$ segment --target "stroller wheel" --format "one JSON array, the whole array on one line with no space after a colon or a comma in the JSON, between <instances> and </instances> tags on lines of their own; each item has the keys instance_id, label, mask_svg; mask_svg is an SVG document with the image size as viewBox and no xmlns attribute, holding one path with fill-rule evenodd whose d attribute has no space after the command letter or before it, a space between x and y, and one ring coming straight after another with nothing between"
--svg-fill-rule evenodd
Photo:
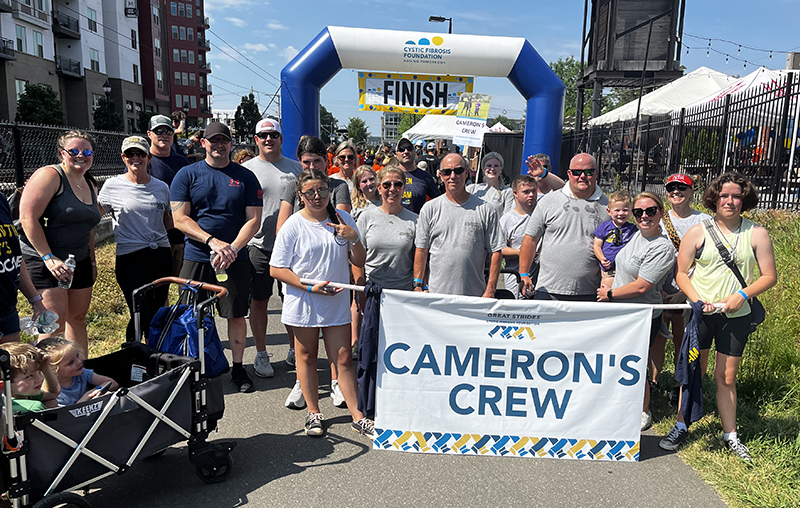
<instances>
[{"instance_id":1,"label":"stroller wheel","mask_svg":"<svg viewBox=\"0 0 800 508\"><path fill-rule=\"evenodd\" d=\"M40 501L33 505L33 508L91 508L90 503L83 497L77 494L70 492L62 492L56 494L50 495L40 500Z\"/></svg>"},{"instance_id":2,"label":"stroller wheel","mask_svg":"<svg viewBox=\"0 0 800 508\"><path fill-rule=\"evenodd\" d=\"M215 467L211 468L203 466L196 466L196 473L202 481L210 484L222 482L229 476L232 471L233 465L233 458L229 455L225 454L223 461L223 463Z\"/></svg>"}]
</instances>

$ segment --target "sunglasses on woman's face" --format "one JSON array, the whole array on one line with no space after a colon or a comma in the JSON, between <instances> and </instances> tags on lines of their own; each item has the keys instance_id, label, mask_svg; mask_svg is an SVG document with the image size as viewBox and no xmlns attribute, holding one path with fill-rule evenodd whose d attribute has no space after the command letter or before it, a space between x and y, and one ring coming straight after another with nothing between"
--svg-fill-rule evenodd
<instances>
[{"instance_id":1,"label":"sunglasses on woman's face","mask_svg":"<svg viewBox=\"0 0 800 508\"><path fill-rule=\"evenodd\" d=\"M339 155L338 158L341 161L346 161L344 160L351 161L355 160L356 157L353 155Z\"/></svg>"},{"instance_id":2,"label":"sunglasses on woman's face","mask_svg":"<svg viewBox=\"0 0 800 508\"><path fill-rule=\"evenodd\" d=\"M383 189L387 189L387 190L391 188L399 189L403 187L404 183L400 181L394 181L390 182L386 181L388 182L382 182L381 185Z\"/></svg>"},{"instance_id":3,"label":"sunglasses on woman's face","mask_svg":"<svg viewBox=\"0 0 800 508\"><path fill-rule=\"evenodd\" d=\"M66 153L72 157L77 157L78 155L82 155L86 157L92 157L94 152L90 149L79 150L74 148L70 149L63 149Z\"/></svg>"},{"instance_id":4,"label":"sunglasses on woman's face","mask_svg":"<svg viewBox=\"0 0 800 508\"><path fill-rule=\"evenodd\" d=\"M124 153L125 157L128 158L137 157L142 158L146 157L146 153L140 150L129 150Z\"/></svg>"},{"instance_id":5,"label":"sunglasses on woman's face","mask_svg":"<svg viewBox=\"0 0 800 508\"><path fill-rule=\"evenodd\" d=\"M299 192L309 200L313 200L316 194L321 200L329 196L329 188L322 187L315 190L310 190L303 192Z\"/></svg>"},{"instance_id":6,"label":"sunglasses on woman's face","mask_svg":"<svg viewBox=\"0 0 800 508\"><path fill-rule=\"evenodd\" d=\"M457 175L461 175L462 174L466 171L466 167L459 167L461 166L450 169L451 168L444 168L439 170L442 175L445 176L450 176L453 172Z\"/></svg>"},{"instance_id":7,"label":"sunglasses on woman's face","mask_svg":"<svg viewBox=\"0 0 800 508\"><path fill-rule=\"evenodd\" d=\"M643 208L633 208L632 213L636 219L641 218L645 213L649 217L654 217L658 213L659 209L656 205L642 209Z\"/></svg>"},{"instance_id":8,"label":"sunglasses on woman's face","mask_svg":"<svg viewBox=\"0 0 800 508\"><path fill-rule=\"evenodd\" d=\"M676 190L681 191L681 192L686 190L690 187L688 185L681 183L672 182L668 184L667 183L666 188L667 192L672 192Z\"/></svg>"}]
</instances>

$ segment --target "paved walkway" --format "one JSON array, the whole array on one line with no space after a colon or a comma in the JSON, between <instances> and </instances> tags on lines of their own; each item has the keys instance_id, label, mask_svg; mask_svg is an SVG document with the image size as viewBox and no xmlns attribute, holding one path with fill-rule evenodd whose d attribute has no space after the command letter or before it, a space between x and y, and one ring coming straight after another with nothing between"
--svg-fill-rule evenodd
<instances>
[{"instance_id":1,"label":"paved walkway","mask_svg":"<svg viewBox=\"0 0 800 508\"><path fill-rule=\"evenodd\" d=\"M288 348L283 328L279 321L279 300L272 298L267 349L274 354L275 378L255 378L257 391L251 394L232 393L233 386L226 382L226 413L211 439L234 438L240 443L233 453L234 471L224 483L209 485L200 482L188 460L185 443L169 449L162 457L138 462L126 474L101 480L87 495L94 508L144 508L196 506L219 508L246 506L270 508L286 506L342 507L347 506L494 506L669 507L726 507L717 494L674 454L663 453L657 446L659 437L650 430L642 437L640 463L617 463L568 460L426 455L372 450L370 441L351 431L348 411L334 408L328 395L329 376L325 360L319 359L321 404L328 426L325 438L313 439L302 434L305 412L286 409L283 404L295 379L284 362ZM256 351L249 339L244 363L251 363ZM220 333L224 338L225 324L221 323Z\"/></svg>"}]
</instances>

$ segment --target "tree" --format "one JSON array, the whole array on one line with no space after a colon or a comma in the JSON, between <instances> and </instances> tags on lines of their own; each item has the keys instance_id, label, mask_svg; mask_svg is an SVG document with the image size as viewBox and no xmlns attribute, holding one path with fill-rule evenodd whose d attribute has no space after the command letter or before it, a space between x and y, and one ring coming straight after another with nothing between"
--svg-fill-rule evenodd
<instances>
[{"instance_id":1,"label":"tree","mask_svg":"<svg viewBox=\"0 0 800 508\"><path fill-rule=\"evenodd\" d=\"M138 132L142 133L146 133L149 128L149 123L151 118L158 113L153 112L141 111L138 116L137 122L137 126Z\"/></svg>"},{"instance_id":2,"label":"tree","mask_svg":"<svg viewBox=\"0 0 800 508\"><path fill-rule=\"evenodd\" d=\"M28 84L18 100L15 122L20 122L33 124L64 125L63 107L57 96L56 92L48 85L40 84Z\"/></svg>"},{"instance_id":3,"label":"tree","mask_svg":"<svg viewBox=\"0 0 800 508\"><path fill-rule=\"evenodd\" d=\"M235 135L240 141L253 134L256 125L261 119L261 114L253 93L251 93L247 96L243 96L240 104L237 108L234 118L233 126L236 134Z\"/></svg>"},{"instance_id":4,"label":"tree","mask_svg":"<svg viewBox=\"0 0 800 508\"><path fill-rule=\"evenodd\" d=\"M336 135L336 131L338 128L338 120L322 105L320 105L320 138L327 143L330 139L330 134Z\"/></svg>"},{"instance_id":5,"label":"tree","mask_svg":"<svg viewBox=\"0 0 800 508\"><path fill-rule=\"evenodd\" d=\"M573 55L565 59L560 57L556 62L549 63L551 68L566 86L565 103L565 108L564 113L565 117L574 117L576 112L577 88L577 82L580 77L581 70L580 63ZM591 117L592 105L592 91L587 89L584 95L584 102L583 113L585 118ZM601 112L606 101L604 96L601 103Z\"/></svg>"},{"instance_id":6,"label":"tree","mask_svg":"<svg viewBox=\"0 0 800 508\"><path fill-rule=\"evenodd\" d=\"M487 127L491 127L499 122L503 125L510 130L516 130L515 123L503 115L499 115L494 118L487 118Z\"/></svg>"},{"instance_id":7,"label":"tree","mask_svg":"<svg viewBox=\"0 0 800 508\"><path fill-rule=\"evenodd\" d=\"M366 141L369 136L369 133L364 120L358 117L351 117L347 127L348 137L353 139L356 144Z\"/></svg>"},{"instance_id":8,"label":"tree","mask_svg":"<svg viewBox=\"0 0 800 508\"><path fill-rule=\"evenodd\" d=\"M408 130L421 120L425 115L408 113L403 113L401 116L398 128L398 133L403 133Z\"/></svg>"},{"instance_id":9,"label":"tree","mask_svg":"<svg viewBox=\"0 0 800 508\"><path fill-rule=\"evenodd\" d=\"M95 130L100 130L116 132L120 132L124 131L124 124L123 117L115 111L115 104L112 99L110 102L106 97L101 97L98 102L98 106L93 113L93 122Z\"/></svg>"}]
</instances>

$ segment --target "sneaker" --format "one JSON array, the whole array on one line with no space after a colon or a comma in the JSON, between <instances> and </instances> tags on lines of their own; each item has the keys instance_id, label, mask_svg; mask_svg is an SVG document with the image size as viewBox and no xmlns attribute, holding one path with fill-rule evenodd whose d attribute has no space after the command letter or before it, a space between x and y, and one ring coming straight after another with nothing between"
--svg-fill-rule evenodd
<instances>
[{"instance_id":1,"label":"sneaker","mask_svg":"<svg viewBox=\"0 0 800 508\"><path fill-rule=\"evenodd\" d=\"M261 352L257 352L257 354L253 364L255 374L260 377L267 378L274 376L274 370L270 362L270 357L273 356L265 351Z\"/></svg>"},{"instance_id":2,"label":"sneaker","mask_svg":"<svg viewBox=\"0 0 800 508\"><path fill-rule=\"evenodd\" d=\"M308 413L306 418L305 427L305 431L306 435L313 436L323 436L324 430L322 425L323 415L320 413Z\"/></svg>"},{"instance_id":3,"label":"sneaker","mask_svg":"<svg viewBox=\"0 0 800 508\"><path fill-rule=\"evenodd\" d=\"M671 340L675 337L674 336L669 330L668 324L662 321L661 321L659 329L659 334L666 338L666 340Z\"/></svg>"},{"instance_id":4,"label":"sneaker","mask_svg":"<svg viewBox=\"0 0 800 508\"><path fill-rule=\"evenodd\" d=\"M648 380L648 384L652 395L658 392L658 384L657 382L652 380Z\"/></svg>"},{"instance_id":5,"label":"sneaker","mask_svg":"<svg viewBox=\"0 0 800 508\"><path fill-rule=\"evenodd\" d=\"M238 389L239 393L249 393L254 391L254 384L247 372L243 370L239 373L233 372L231 379L233 383Z\"/></svg>"},{"instance_id":6,"label":"sneaker","mask_svg":"<svg viewBox=\"0 0 800 508\"><path fill-rule=\"evenodd\" d=\"M294 385L292 389L285 402L285 407L292 409L301 409L306 407L306 402L303 395L300 384L299 380L297 380Z\"/></svg>"},{"instance_id":7,"label":"sneaker","mask_svg":"<svg viewBox=\"0 0 800 508\"><path fill-rule=\"evenodd\" d=\"M730 450L734 454L744 461L749 462L751 461L751 459L748 448L737 438L735 439L723 440L723 443L726 449Z\"/></svg>"},{"instance_id":8,"label":"sneaker","mask_svg":"<svg viewBox=\"0 0 800 508\"><path fill-rule=\"evenodd\" d=\"M640 429L642 432L648 429L652 426L652 416L651 412L647 411L649 412L642 412L641 421L641 427Z\"/></svg>"},{"instance_id":9,"label":"sneaker","mask_svg":"<svg viewBox=\"0 0 800 508\"><path fill-rule=\"evenodd\" d=\"M676 451L686 439L688 436L688 429L678 429L677 425L674 425L670 431L659 443L659 447L667 451Z\"/></svg>"},{"instance_id":10,"label":"sneaker","mask_svg":"<svg viewBox=\"0 0 800 508\"><path fill-rule=\"evenodd\" d=\"M373 440L375 439L374 426L374 421L365 417L360 420L356 422L354 421L351 425L352 430Z\"/></svg>"},{"instance_id":11,"label":"sneaker","mask_svg":"<svg viewBox=\"0 0 800 508\"><path fill-rule=\"evenodd\" d=\"M340 388L337 380L331 380L331 395L334 406L340 408L346 407L346 403Z\"/></svg>"},{"instance_id":12,"label":"sneaker","mask_svg":"<svg viewBox=\"0 0 800 508\"><path fill-rule=\"evenodd\" d=\"M678 405L681 388L677 386L673 388L673 389L670 393L669 398L669 402L673 407L677 407Z\"/></svg>"},{"instance_id":13,"label":"sneaker","mask_svg":"<svg viewBox=\"0 0 800 508\"><path fill-rule=\"evenodd\" d=\"M296 365L295 349L289 349L286 360L286 364L291 367L295 367Z\"/></svg>"}]
</instances>

